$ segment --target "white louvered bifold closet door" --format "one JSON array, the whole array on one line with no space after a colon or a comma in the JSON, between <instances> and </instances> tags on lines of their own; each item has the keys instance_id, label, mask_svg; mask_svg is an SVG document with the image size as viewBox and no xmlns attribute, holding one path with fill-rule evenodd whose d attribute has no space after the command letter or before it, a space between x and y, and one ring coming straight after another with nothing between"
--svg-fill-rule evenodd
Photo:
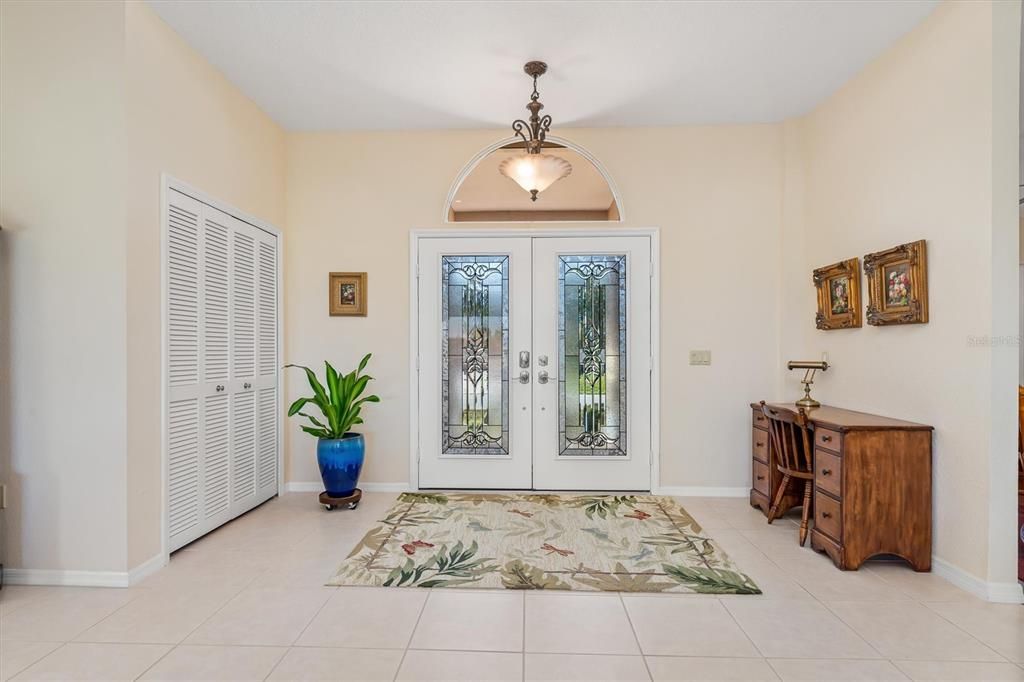
<instances>
[{"instance_id":1,"label":"white louvered bifold closet door","mask_svg":"<svg viewBox=\"0 0 1024 682\"><path fill-rule=\"evenodd\" d=\"M278 315L277 295L278 283L277 237L180 192L169 189L167 225L168 409L167 420L169 549L173 551L275 495L278 487L279 424L277 335Z\"/></svg>"}]
</instances>

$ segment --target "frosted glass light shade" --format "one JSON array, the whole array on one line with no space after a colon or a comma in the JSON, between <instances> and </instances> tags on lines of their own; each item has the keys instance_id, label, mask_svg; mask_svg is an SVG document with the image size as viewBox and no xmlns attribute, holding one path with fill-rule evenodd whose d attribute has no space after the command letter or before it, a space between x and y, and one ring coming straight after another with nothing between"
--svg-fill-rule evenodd
<instances>
[{"instance_id":1,"label":"frosted glass light shade","mask_svg":"<svg viewBox=\"0 0 1024 682\"><path fill-rule=\"evenodd\" d=\"M571 164L566 160L556 156L545 154L524 154L505 159L499 166L499 172L514 181L525 190L531 193L532 200L536 201L537 195L545 190L557 181L569 175L572 170Z\"/></svg>"}]
</instances>

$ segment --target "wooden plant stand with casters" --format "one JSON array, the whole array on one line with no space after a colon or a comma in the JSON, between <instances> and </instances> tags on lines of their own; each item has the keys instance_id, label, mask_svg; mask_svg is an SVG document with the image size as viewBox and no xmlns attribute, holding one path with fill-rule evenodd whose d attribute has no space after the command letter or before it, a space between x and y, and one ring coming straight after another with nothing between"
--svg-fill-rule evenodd
<instances>
[{"instance_id":1,"label":"wooden plant stand with casters","mask_svg":"<svg viewBox=\"0 0 1024 682\"><path fill-rule=\"evenodd\" d=\"M328 511L336 509L341 507L347 505L348 509L352 510L356 509L361 499L362 493L361 489L356 488L351 495L344 497L332 497L325 491L319 494L319 501Z\"/></svg>"}]
</instances>

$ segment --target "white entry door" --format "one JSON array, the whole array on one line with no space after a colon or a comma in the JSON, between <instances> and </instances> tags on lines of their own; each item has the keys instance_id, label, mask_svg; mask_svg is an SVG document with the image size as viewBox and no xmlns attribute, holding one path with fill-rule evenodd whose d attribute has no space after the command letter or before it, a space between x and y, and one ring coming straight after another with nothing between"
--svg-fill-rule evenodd
<instances>
[{"instance_id":1,"label":"white entry door","mask_svg":"<svg viewBox=\"0 0 1024 682\"><path fill-rule=\"evenodd\" d=\"M509 237L421 238L418 251L418 455L420 488L447 488L579 490L649 490L651 457L651 241L648 236L574 237Z\"/></svg>"}]
</instances>

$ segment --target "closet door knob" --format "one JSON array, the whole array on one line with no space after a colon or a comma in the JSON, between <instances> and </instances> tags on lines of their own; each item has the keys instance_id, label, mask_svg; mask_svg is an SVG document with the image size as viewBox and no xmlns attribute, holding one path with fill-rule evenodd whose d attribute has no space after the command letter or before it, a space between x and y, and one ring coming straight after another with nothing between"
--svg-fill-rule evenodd
<instances>
[{"instance_id":1,"label":"closet door knob","mask_svg":"<svg viewBox=\"0 0 1024 682\"><path fill-rule=\"evenodd\" d=\"M223 392L225 388L223 385L218 385L215 387L215 391L218 392Z\"/></svg>"},{"instance_id":2,"label":"closet door knob","mask_svg":"<svg viewBox=\"0 0 1024 682\"><path fill-rule=\"evenodd\" d=\"M246 389L248 389L252 387L251 383L247 382L243 384L243 388Z\"/></svg>"}]
</instances>

